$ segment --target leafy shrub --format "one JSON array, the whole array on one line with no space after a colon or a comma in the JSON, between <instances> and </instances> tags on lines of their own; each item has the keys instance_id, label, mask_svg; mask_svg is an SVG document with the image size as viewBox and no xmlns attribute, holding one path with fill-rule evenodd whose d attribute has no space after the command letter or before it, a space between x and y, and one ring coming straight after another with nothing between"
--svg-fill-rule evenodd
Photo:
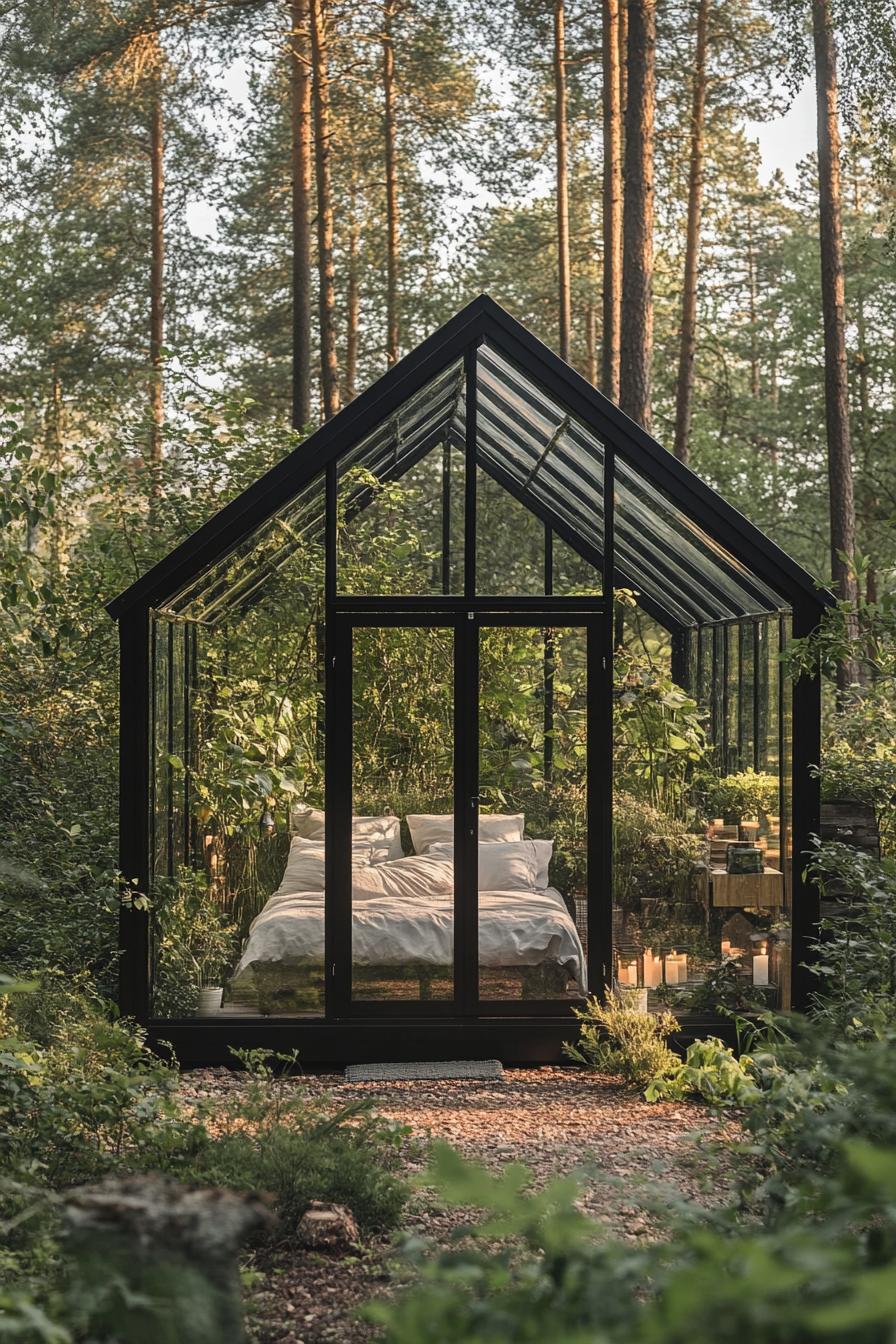
<instances>
[{"instance_id":1,"label":"leafy shrub","mask_svg":"<svg viewBox=\"0 0 896 1344\"><path fill-rule=\"evenodd\" d=\"M814 1017L829 1023L835 1030L854 1035L873 1035L896 1024L896 861L878 860L869 854L837 842L817 844L808 870L811 878L829 900L836 900L840 908L836 915L826 917L820 922L818 939L812 944L815 955L809 965L820 983L813 997Z\"/></svg>"},{"instance_id":2,"label":"leafy shrub","mask_svg":"<svg viewBox=\"0 0 896 1344\"><path fill-rule=\"evenodd\" d=\"M752 1071L752 1060L744 1054L739 1059L730 1048L714 1037L692 1042L683 1060L679 1060L671 1070L653 1079L646 1089L645 1096L648 1101L672 1100L696 1097L715 1106L735 1105L740 1106L753 1101L759 1092Z\"/></svg>"},{"instance_id":3,"label":"leafy shrub","mask_svg":"<svg viewBox=\"0 0 896 1344\"><path fill-rule=\"evenodd\" d=\"M184 1162L182 1153L176 1153L167 1168L180 1178L234 1189L263 1190L273 1194L282 1232L292 1233L313 1199L343 1204L350 1208L363 1232L395 1227L409 1192L397 1172L407 1131L375 1115L367 1099L334 1109L326 1098L316 1099L299 1082L274 1070L295 1063L295 1056L269 1056L263 1051L237 1052L237 1056L249 1071L249 1080L236 1096L214 1106L214 1125L192 1159Z\"/></svg>"},{"instance_id":4,"label":"leafy shrub","mask_svg":"<svg viewBox=\"0 0 896 1344\"><path fill-rule=\"evenodd\" d=\"M235 926L229 922L211 891L205 874L182 867L176 879L158 879L153 887L152 901L157 932L157 961L154 979L154 1014L161 1017L189 1016L196 1012L199 986L220 984L226 969L232 965L237 943Z\"/></svg>"},{"instance_id":5,"label":"leafy shrub","mask_svg":"<svg viewBox=\"0 0 896 1344\"><path fill-rule=\"evenodd\" d=\"M565 1044L564 1050L568 1057L598 1072L619 1076L627 1086L644 1088L657 1079L672 1074L678 1063L677 1057L665 1042L678 1028L678 1022L670 1012L656 1014L637 1011L611 997L603 1005L595 998L590 998L585 1008L573 1010L582 1025L577 1045Z\"/></svg>"},{"instance_id":6,"label":"leafy shrub","mask_svg":"<svg viewBox=\"0 0 896 1344\"><path fill-rule=\"evenodd\" d=\"M699 781L698 792L707 818L720 817L739 821L747 817L759 818L760 813L775 814L778 810L780 784L777 775L757 772L751 769L717 778L706 776Z\"/></svg>"},{"instance_id":7,"label":"leafy shrub","mask_svg":"<svg viewBox=\"0 0 896 1344\"><path fill-rule=\"evenodd\" d=\"M695 866L705 857L705 844L702 837L692 834L684 824L648 803L628 793L620 792L614 795L614 894L617 905L628 910L636 908L641 897L658 897L667 902L686 902L691 894Z\"/></svg>"},{"instance_id":8,"label":"leafy shrub","mask_svg":"<svg viewBox=\"0 0 896 1344\"><path fill-rule=\"evenodd\" d=\"M742 958L728 957L708 969L703 979L688 993L686 1001L682 1005L688 1012L700 1013L746 1014L762 1010L768 1007L768 999L762 989L753 985L751 977L745 977L741 971Z\"/></svg>"}]
</instances>

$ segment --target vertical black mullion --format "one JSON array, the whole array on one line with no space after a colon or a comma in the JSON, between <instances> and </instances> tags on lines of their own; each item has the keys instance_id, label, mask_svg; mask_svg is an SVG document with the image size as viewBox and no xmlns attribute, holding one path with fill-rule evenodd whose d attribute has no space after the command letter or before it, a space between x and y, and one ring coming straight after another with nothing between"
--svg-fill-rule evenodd
<instances>
[{"instance_id":1,"label":"vertical black mullion","mask_svg":"<svg viewBox=\"0 0 896 1344\"><path fill-rule=\"evenodd\" d=\"M455 625L455 674L454 683L455 705L455 870L454 919L455 941L455 998L459 1013L473 1016L479 997L478 937L478 867L479 643L479 623L467 612Z\"/></svg>"},{"instance_id":2,"label":"vertical black mullion","mask_svg":"<svg viewBox=\"0 0 896 1344\"><path fill-rule=\"evenodd\" d=\"M193 659L192 657L195 627L187 621L183 628L183 661L184 675L183 698L184 729L183 756L184 767L182 784L183 794L183 860L186 865L192 859L190 790L191 782L192 758Z\"/></svg>"},{"instance_id":3,"label":"vertical black mullion","mask_svg":"<svg viewBox=\"0 0 896 1344\"><path fill-rule=\"evenodd\" d=\"M757 619L753 624L753 767L758 773L764 766L763 744L765 740L765 716L763 712L763 703L767 696L767 653L768 647L765 622Z\"/></svg>"},{"instance_id":4,"label":"vertical black mullion","mask_svg":"<svg viewBox=\"0 0 896 1344\"><path fill-rule=\"evenodd\" d=\"M352 936L351 877L352 726L353 722L351 629L348 622L331 614L326 623L325 794L325 922L324 955L325 1011L328 1018L346 1015L351 999L351 940Z\"/></svg>"},{"instance_id":5,"label":"vertical black mullion","mask_svg":"<svg viewBox=\"0 0 896 1344\"><path fill-rule=\"evenodd\" d=\"M174 770L169 758L175 753L174 732L174 711L175 699L174 676L174 627L170 621L166 621L167 696L166 752L167 756L165 767L167 776L167 814L166 818L167 854L167 875L172 878L176 873L174 813L173 801L174 795Z\"/></svg>"},{"instance_id":6,"label":"vertical black mullion","mask_svg":"<svg viewBox=\"0 0 896 1344\"><path fill-rule=\"evenodd\" d=\"M744 755L745 745L746 709L744 693L744 668L746 644L746 626L742 619L737 626L738 669L737 676L737 751L738 769L742 771L745 767Z\"/></svg>"},{"instance_id":7,"label":"vertical black mullion","mask_svg":"<svg viewBox=\"0 0 896 1344\"><path fill-rule=\"evenodd\" d=\"M820 782L817 772L821 754L821 684L819 676L803 674L792 685L792 745L791 762L792 784L792 911L792 1006L805 1009L818 982L807 962L811 960L810 942L816 936L820 910L819 889L804 876L812 837L820 832ZM796 603L793 612L793 638L805 638L817 626L818 614L816 605Z\"/></svg>"},{"instance_id":8,"label":"vertical black mullion","mask_svg":"<svg viewBox=\"0 0 896 1344\"><path fill-rule=\"evenodd\" d=\"M464 493L465 506L464 525L464 596L470 598L476 595L476 567L477 441L477 346L473 344L466 348L464 356L465 386L465 470Z\"/></svg>"},{"instance_id":9,"label":"vertical black mullion","mask_svg":"<svg viewBox=\"0 0 896 1344\"><path fill-rule=\"evenodd\" d=\"M329 609L337 593L337 474L335 462L330 462L326 468L325 483L325 597L327 624L331 613Z\"/></svg>"},{"instance_id":10,"label":"vertical black mullion","mask_svg":"<svg viewBox=\"0 0 896 1344\"><path fill-rule=\"evenodd\" d=\"M442 551L441 584L443 595L449 595L451 590L450 576L451 556L451 452L450 439L447 435L443 445L442 462L442 489L441 498L442 520Z\"/></svg>"},{"instance_id":11,"label":"vertical black mullion","mask_svg":"<svg viewBox=\"0 0 896 1344\"><path fill-rule=\"evenodd\" d=\"M615 574L615 452L608 443L604 448L603 508L604 525L602 586L606 604L602 617L590 619L587 626L587 718L586 767L588 958L590 992L604 995L612 983L613 943L613 751L614 717L613 713Z\"/></svg>"},{"instance_id":12,"label":"vertical black mullion","mask_svg":"<svg viewBox=\"0 0 896 1344\"><path fill-rule=\"evenodd\" d=\"M550 784L553 773L554 741L554 691L555 669L555 645L553 629L546 627L543 632L543 766L545 782ZM544 582L545 596L550 597L553 593L553 532L548 526L544 528Z\"/></svg>"},{"instance_id":13,"label":"vertical black mullion","mask_svg":"<svg viewBox=\"0 0 896 1344\"><path fill-rule=\"evenodd\" d=\"M721 708L722 730L721 736L722 752L722 774L729 774L729 651L730 643L727 623L721 627L722 631L722 704Z\"/></svg>"},{"instance_id":14,"label":"vertical black mullion","mask_svg":"<svg viewBox=\"0 0 896 1344\"><path fill-rule=\"evenodd\" d=\"M125 879L136 879L138 892L148 893L151 879L150 816L154 754L151 727L152 687L155 669L149 658L154 645L154 623L147 608L141 606L122 614L119 625L120 654L119 843L119 864ZM119 1004L122 1014L145 1024L149 1017L151 997L151 949L149 913L122 905L119 920Z\"/></svg>"}]
</instances>

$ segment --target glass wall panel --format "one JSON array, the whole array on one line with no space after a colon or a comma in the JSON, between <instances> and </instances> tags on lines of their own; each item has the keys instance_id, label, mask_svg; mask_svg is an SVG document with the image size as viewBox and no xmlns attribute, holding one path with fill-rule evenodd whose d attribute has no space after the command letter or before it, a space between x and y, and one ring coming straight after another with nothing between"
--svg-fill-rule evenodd
<instances>
[{"instance_id":1,"label":"glass wall panel","mask_svg":"<svg viewBox=\"0 0 896 1344\"><path fill-rule=\"evenodd\" d=\"M585 993L587 717L586 631L582 628L483 627L479 644L480 815L478 857L479 989L482 1000L566 1000L580 998Z\"/></svg>"},{"instance_id":2,"label":"glass wall panel","mask_svg":"<svg viewBox=\"0 0 896 1344\"><path fill-rule=\"evenodd\" d=\"M777 710L781 695L769 695L770 677L759 669L776 644L777 617L766 622L710 627L697 632L696 704L670 681L671 665L663 648L644 645L645 657L637 658L631 640L616 652L614 716L614 931L616 987L640 1007L712 1016L721 1009L736 1013L790 1003L790 882L787 859L790 776L787 711L782 716L783 742L779 741ZM759 771L756 765L755 723L764 737Z\"/></svg>"},{"instance_id":3,"label":"glass wall panel","mask_svg":"<svg viewBox=\"0 0 896 1344\"><path fill-rule=\"evenodd\" d=\"M476 530L476 584L478 594L502 596L526 596L543 595L545 591L545 527L540 519L481 469L477 471Z\"/></svg>"},{"instance_id":4,"label":"glass wall panel","mask_svg":"<svg viewBox=\"0 0 896 1344\"><path fill-rule=\"evenodd\" d=\"M352 997L354 1001L424 1001L454 998L454 752L454 628L430 627L363 627L353 631L352 670Z\"/></svg>"},{"instance_id":5,"label":"glass wall panel","mask_svg":"<svg viewBox=\"0 0 896 1344\"><path fill-rule=\"evenodd\" d=\"M170 604L171 618L159 613L154 622L153 750L154 754L153 921L153 1013L158 1017L280 1014L318 1017L323 1011L323 658L323 479L319 478L247 542Z\"/></svg>"},{"instance_id":6,"label":"glass wall panel","mask_svg":"<svg viewBox=\"0 0 896 1344\"><path fill-rule=\"evenodd\" d=\"M397 412L338 461L338 510L339 514L337 588L340 593L352 595L430 595L462 592L464 568L464 366L458 362L439 374Z\"/></svg>"}]
</instances>

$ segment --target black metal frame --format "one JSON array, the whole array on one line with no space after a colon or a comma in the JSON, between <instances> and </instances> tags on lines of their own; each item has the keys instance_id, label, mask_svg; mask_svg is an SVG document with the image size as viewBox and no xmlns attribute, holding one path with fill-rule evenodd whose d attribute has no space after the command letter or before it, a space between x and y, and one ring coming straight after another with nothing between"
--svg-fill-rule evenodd
<instances>
[{"instance_id":1,"label":"black metal frame","mask_svg":"<svg viewBox=\"0 0 896 1344\"><path fill-rule=\"evenodd\" d=\"M312 1043L308 1060L344 1058L350 1030L359 1033L355 1057L375 1057L364 1023L344 1024L346 951L350 942L350 847L333 839L350 825L345 799L352 759L342 709L350 692L351 623L450 624L459 632L455 708L466 724L474 723L476 632L482 622L587 625L589 774L594 783L588 802L589 954L592 989L609 982L612 960L612 666L616 587L634 588L625 560L636 561L631 539L616 547L616 458L662 493L735 562L750 600L772 590L792 612L795 636L809 632L833 598L786 554L489 298L481 295L107 607L120 624L121 680L120 846L122 871L146 891L151 879L153 617L322 474L324 478L326 799L327 803L325 977L326 1021L315 1024L304 1019L153 1022L150 1016L150 935L148 915L126 907L121 913L121 1008L194 1057L213 1056L225 1028L233 1041ZM451 470L443 457L443 552L440 596L388 600L339 595L337 581L337 464L342 457L451 363L463 360L465 415L462 449L465 461L463 594L450 594ZM481 458L478 440L477 349L484 341L530 377L600 441L604 453L601 497L590 483L582 497L603 522L603 546L599 549L547 503L533 497L494 461ZM451 1051L477 1050L507 1034L507 1058L538 1059L546 1041L570 1035L571 1022L565 1005L481 1004L471 978L476 972L476 901L467 899L458 911L458 1003L446 1018L390 1015L412 1054L452 1041ZM542 520L545 531L545 597L480 597L476 591L476 470L485 470ZM818 784L811 771L819 756L820 688L817 680L803 676L793 689L793 857L792 861L794 1004L805 1004L811 981L803 967L817 913L817 893L803 881L804 855L819 824ZM656 587L640 586L638 604L671 633L678 671L690 665L692 636L703 650L710 635L714 669L720 653L727 673L727 625L756 618L756 612L705 622L693 601L701 577L686 564L676 591L675 568L645 534L644 552L657 570ZM477 755L467 733L455 735L458 800L467 799L467 810L455 807L459 893L476 892L476 848L468 842L475 811ZM603 597L574 599L553 596L553 536L561 538L602 574ZM728 684L721 705L712 707L717 740L728 746ZM753 756L758 762L758 676L753 673ZM196 640L185 634L184 655L190 679L195 676ZM385 1019L375 1024L384 1041L392 1030ZM550 654L545 651L546 689Z\"/></svg>"}]
</instances>

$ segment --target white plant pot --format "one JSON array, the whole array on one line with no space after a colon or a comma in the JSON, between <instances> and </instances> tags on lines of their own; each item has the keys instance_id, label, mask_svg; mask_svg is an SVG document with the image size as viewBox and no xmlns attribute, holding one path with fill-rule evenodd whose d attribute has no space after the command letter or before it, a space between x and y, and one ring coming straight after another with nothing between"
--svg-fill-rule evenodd
<instances>
[{"instance_id":1,"label":"white plant pot","mask_svg":"<svg viewBox=\"0 0 896 1344\"><path fill-rule=\"evenodd\" d=\"M198 1008L198 1017L217 1015L221 1007L223 996L223 987L204 987L199 989Z\"/></svg>"}]
</instances>

